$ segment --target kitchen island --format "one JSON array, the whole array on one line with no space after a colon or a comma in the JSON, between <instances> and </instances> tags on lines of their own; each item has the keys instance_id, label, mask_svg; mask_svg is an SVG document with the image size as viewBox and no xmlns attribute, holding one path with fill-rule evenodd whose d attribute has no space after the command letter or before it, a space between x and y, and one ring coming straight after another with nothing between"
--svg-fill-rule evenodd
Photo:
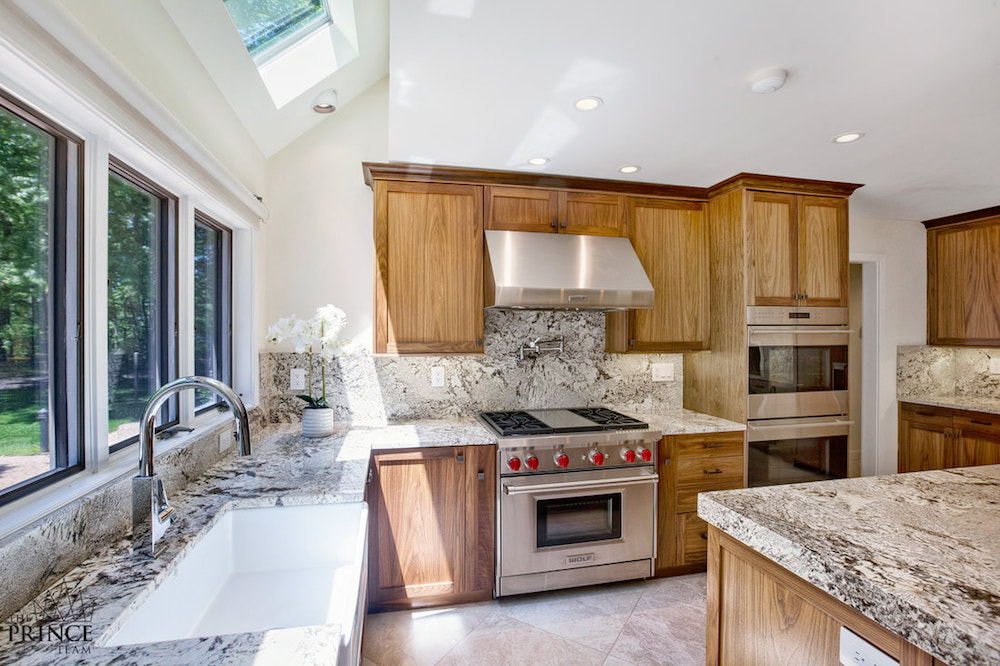
<instances>
[{"instance_id":1,"label":"kitchen island","mask_svg":"<svg viewBox=\"0 0 1000 666\"><path fill-rule=\"evenodd\" d=\"M1000 664L1000 465L995 465L701 494L697 513L709 523L708 663L768 663L839 664L840 627L846 627L903 664Z\"/></svg>"}]
</instances>

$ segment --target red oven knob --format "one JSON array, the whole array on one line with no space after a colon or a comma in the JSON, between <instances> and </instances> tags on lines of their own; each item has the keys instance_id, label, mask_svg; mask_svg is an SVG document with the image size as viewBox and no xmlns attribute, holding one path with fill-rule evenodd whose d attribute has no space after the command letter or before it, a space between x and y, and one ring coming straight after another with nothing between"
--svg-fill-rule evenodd
<instances>
[{"instance_id":1,"label":"red oven knob","mask_svg":"<svg viewBox=\"0 0 1000 666\"><path fill-rule=\"evenodd\" d=\"M556 464L560 467L564 468L568 467L569 459L567 455L561 453L556 455L555 460Z\"/></svg>"},{"instance_id":2,"label":"red oven knob","mask_svg":"<svg viewBox=\"0 0 1000 666\"><path fill-rule=\"evenodd\" d=\"M651 461L652 455L651 451L648 449L643 449L640 453L641 459L645 462Z\"/></svg>"},{"instance_id":3,"label":"red oven knob","mask_svg":"<svg viewBox=\"0 0 1000 666\"><path fill-rule=\"evenodd\" d=\"M604 455L599 452L595 452L591 454L591 460L594 464L599 466L603 465L604 459Z\"/></svg>"},{"instance_id":4,"label":"red oven knob","mask_svg":"<svg viewBox=\"0 0 1000 666\"><path fill-rule=\"evenodd\" d=\"M529 469L534 470L538 469L539 462L538 458L534 456L531 456L526 459L526 464Z\"/></svg>"},{"instance_id":5,"label":"red oven knob","mask_svg":"<svg viewBox=\"0 0 1000 666\"><path fill-rule=\"evenodd\" d=\"M622 454L622 458L628 463L634 463L636 460L636 454L634 451L627 449L623 449Z\"/></svg>"},{"instance_id":6,"label":"red oven knob","mask_svg":"<svg viewBox=\"0 0 1000 666\"><path fill-rule=\"evenodd\" d=\"M521 465L521 461L516 457L512 457L508 459L507 464L508 468L515 472L519 471Z\"/></svg>"}]
</instances>

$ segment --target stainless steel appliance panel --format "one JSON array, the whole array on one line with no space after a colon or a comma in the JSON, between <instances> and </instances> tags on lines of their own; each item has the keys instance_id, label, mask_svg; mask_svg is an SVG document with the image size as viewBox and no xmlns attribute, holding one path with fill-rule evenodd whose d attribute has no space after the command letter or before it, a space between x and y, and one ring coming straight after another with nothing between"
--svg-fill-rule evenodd
<instances>
[{"instance_id":1,"label":"stainless steel appliance panel","mask_svg":"<svg viewBox=\"0 0 1000 666\"><path fill-rule=\"evenodd\" d=\"M850 421L838 417L821 418L770 419L748 424L748 485L752 487L842 478L847 477L847 440Z\"/></svg>"}]
</instances>

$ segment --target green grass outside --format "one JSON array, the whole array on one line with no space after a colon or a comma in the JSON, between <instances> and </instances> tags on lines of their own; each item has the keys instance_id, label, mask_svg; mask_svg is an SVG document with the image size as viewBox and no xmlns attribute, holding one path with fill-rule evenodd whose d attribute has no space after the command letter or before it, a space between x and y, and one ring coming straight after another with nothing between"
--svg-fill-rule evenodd
<instances>
[{"instance_id":1,"label":"green grass outside","mask_svg":"<svg viewBox=\"0 0 1000 666\"><path fill-rule=\"evenodd\" d=\"M0 455L32 455L40 453L40 433L38 417L38 411L45 403L39 404L36 391L30 388L0 390Z\"/></svg>"}]
</instances>

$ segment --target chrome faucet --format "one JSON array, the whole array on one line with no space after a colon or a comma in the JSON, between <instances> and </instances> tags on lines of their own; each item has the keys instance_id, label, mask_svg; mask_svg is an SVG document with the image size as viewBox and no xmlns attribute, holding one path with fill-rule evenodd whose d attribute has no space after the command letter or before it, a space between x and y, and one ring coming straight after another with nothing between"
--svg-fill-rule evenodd
<instances>
[{"instance_id":1,"label":"chrome faucet","mask_svg":"<svg viewBox=\"0 0 1000 666\"><path fill-rule=\"evenodd\" d=\"M233 389L218 380L199 376L189 376L180 378L165 384L150 397L145 406L141 420L139 463L139 474L133 478L133 531L149 517L151 524L151 553L155 555L157 542L169 526L174 509L170 507L161 480L155 475L153 459L153 444L155 436L155 419L157 413L165 401L175 394L187 388L201 388L210 390L222 397L236 416L238 429L234 433L238 446L238 455L243 456L251 455L251 443L248 417L245 405Z\"/></svg>"}]
</instances>

